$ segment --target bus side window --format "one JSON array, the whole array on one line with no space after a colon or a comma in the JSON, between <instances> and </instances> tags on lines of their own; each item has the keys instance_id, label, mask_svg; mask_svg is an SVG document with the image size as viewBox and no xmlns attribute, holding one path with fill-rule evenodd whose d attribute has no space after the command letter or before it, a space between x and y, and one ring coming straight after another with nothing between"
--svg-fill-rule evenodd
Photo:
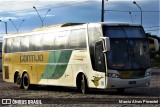
<instances>
[{"instance_id":1,"label":"bus side window","mask_svg":"<svg viewBox=\"0 0 160 107\"><path fill-rule=\"evenodd\" d=\"M5 43L4 49L5 47L4 52L6 53L10 53L11 51L11 46L10 48L11 44L10 46L8 39L4 39Z\"/></svg>"},{"instance_id":2,"label":"bus side window","mask_svg":"<svg viewBox=\"0 0 160 107\"><path fill-rule=\"evenodd\" d=\"M41 49L41 35L33 35L35 36L30 36L29 39L30 43L29 41L29 50L32 51L40 51Z\"/></svg>"},{"instance_id":3,"label":"bus side window","mask_svg":"<svg viewBox=\"0 0 160 107\"><path fill-rule=\"evenodd\" d=\"M11 47L12 49L11 45L12 41L12 38L8 38L10 39L7 39L7 53L11 53Z\"/></svg>"},{"instance_id":4,"label":"bus side window","mask_svg":"<svg viewBox=\"0 0 160 107\"><path fill-rule=\"evenodd\" d=\"M50 33L42 34L42 50L50 50L54 49L55 45L54 47L54 40L57 33L53 32L55 33Z\"/></svg>"},{"instance_id":5,"label":"bus side window","mask_svg":"<svg viewBox=\"0 0 160 107\"><path fill-rule=\"evenodd\" d=\"M24 52L29 51L29 36L25 36L21 37L21 52Z\"/></svg>"},{"instance_id":6,"label":"bus side window","mask_svg":"<svg viewBox=\"0 0 160 107\"><path fill-rule=\"evenodd\" d=\"M12 42L11 46L12 46L11 52L20 52L20 37L14 37L16 38L12 38Z\"/></svg>"},{"instance_id":7,"label":"bus side window","mask_svg":"<svg viewBox=\"0 0 160 107\"><path fill-rule=\"evenodd\" d=\"M72 49L85 48L86 48L86 38L85 29L75 29L77 30L72 30L70 34L70 48Z\"/></svg>"},{"instance_id":8,"label":"bus side window","mask_svg":"<svg viewBox=\"0 0 160 107\"><path fill-rule=\"evenodd\" d=\"M2 52L2 42L0 42L0 52Z\"/></svg>"},{"instance_id":9,"label":"bus side window","mask_svg":"<svg viewBox=\"0 0 160 107\"><path fill-rule=\"evenodd\" d=\"M94 50L96 41L99 41L101 39L99 38L103 36L102 35L101 28L99 27L92 27L92 25L89 25L88 29L89 39L89 46L91 61L93 70L95 70L95 55L94 57L95 53Z\"/></svg>"},{"instance_id":10,"label":"bus side window","mask_svg":"<svg viewBox=\"0 0 160 107\"><path fill-rule=\"evenodd\" d=\"M54 48L59 49L68 49L69 44L68 35L68 31L62 31L64 32L60 32L56 35L55 44L56 47Z\"/></svg>"}]
</instances>

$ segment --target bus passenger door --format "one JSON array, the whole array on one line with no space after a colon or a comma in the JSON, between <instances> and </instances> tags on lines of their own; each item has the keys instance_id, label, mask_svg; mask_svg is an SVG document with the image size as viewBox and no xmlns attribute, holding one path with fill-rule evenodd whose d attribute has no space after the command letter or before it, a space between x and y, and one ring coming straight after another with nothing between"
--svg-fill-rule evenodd
<instances>
[{"instance_id":1,"label":"bus passenger door","mask_svg":"<svg viewBox=\"0 0 160 107\"><path fill-rule=\"evenodd\" d=\"M95 69L96 71L105 72L105 60L104 57L105 59L103 51L103 46L102 41L98 41L100 42L96 42L95 47Z\"/></svg>"},{"instance_id":2,"label":"bus passenger door","mask_svg":"<svg viewBox=\"0 0 160 107\"><path fill-rule=\"evenodd\" d=\"M94 60L95 64L94 63L95 66L94 68L95 72L93 76L94 85L98 88L105 88L105 74L106 70L105 65L105 59L103 51L104 49L103 50L103 45L102 41L99 41L95 43L95 50L94 48L95 52L94 51L95 55L94 53L95 62Z\"/></svg>"}]
</instances>

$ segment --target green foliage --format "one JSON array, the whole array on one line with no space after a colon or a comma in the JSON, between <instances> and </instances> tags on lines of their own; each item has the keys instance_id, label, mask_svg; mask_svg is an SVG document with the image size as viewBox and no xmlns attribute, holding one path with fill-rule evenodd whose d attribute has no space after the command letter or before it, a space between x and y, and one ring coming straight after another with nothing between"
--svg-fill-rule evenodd
<instances>
[{"instance_id":1,"label":"green foliage","mask_svg":"<svg viewBox=\"0 0 160 107\"><path fill-rule=\"evenodd\" d=\"M157 52L152 52L150 53L151 59L151 63L152 67L160 67L160 50ZM160 45L160 37L156 36L157 35L152 35L148 33L146 33L146 36L149 37L156 38L159 42Z\"/></svg>"},{"instance_id":2,"label":"green foliage","mask_svg":"<svg viewBox=\"0 0 160 107\"><path fill-rule=\"evenodd\" d=\"M151 56L151 63L152 67L160 67L160 52L154 52L156 53L152 53Z\"/></svg>"}]
</instances>

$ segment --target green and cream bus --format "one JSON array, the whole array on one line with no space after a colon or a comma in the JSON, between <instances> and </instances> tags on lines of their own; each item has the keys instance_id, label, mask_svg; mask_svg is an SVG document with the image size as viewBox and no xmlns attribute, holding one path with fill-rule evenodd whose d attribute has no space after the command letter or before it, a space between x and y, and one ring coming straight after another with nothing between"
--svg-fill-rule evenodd
<instances>
[{"instance_id":1,"label":"green and cream bus","mask_svg":"<svg viewBox=\"0 0 160 107\"><path fill-rule=\"evenodd\" d=\"M122 93L126 88L138 87L145 86L150 84L151 76L150 60L148 39L145 35L145 33L142 26L134 24L112 23L71 23L69 24L65 24L54 27L45 28L27 33L15 34L11 34L4 37L3 45L2 49L3 67L3 80L7 82L11 82L16 83L18 87L28 89L32 86L37 85L49 85L58 86L77 87L78 90L85 94L89 88L100 89L107 89L112 88L116 89Z\"/></svg>"}]
</instances>

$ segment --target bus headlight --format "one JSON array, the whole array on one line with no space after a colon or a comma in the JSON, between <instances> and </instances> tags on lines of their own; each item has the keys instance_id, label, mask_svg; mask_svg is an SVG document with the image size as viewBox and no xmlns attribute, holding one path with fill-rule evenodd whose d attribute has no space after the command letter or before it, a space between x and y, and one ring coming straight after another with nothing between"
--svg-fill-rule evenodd
<instances>
[{"instance_id":1,"label":"bus headlight","mask_svg":"<svg viewBox=\"0 0 160 107\"><path fill-rule=\"evenodd\" d=\"M108 73L108 77L115 78L120 78L120 75L118 74L112 73Z\"/></svg>"},{"instance_id":2,"label":"bus headlight","mask_svg":"<svg viewBox=\"0 0 160 107\"><path fill-rule=\"evenodd\" d=\"M145 74L146 78L147 76L151 76L151 70L150 72L146 72Z\"/></svg>"}]
</instances>

